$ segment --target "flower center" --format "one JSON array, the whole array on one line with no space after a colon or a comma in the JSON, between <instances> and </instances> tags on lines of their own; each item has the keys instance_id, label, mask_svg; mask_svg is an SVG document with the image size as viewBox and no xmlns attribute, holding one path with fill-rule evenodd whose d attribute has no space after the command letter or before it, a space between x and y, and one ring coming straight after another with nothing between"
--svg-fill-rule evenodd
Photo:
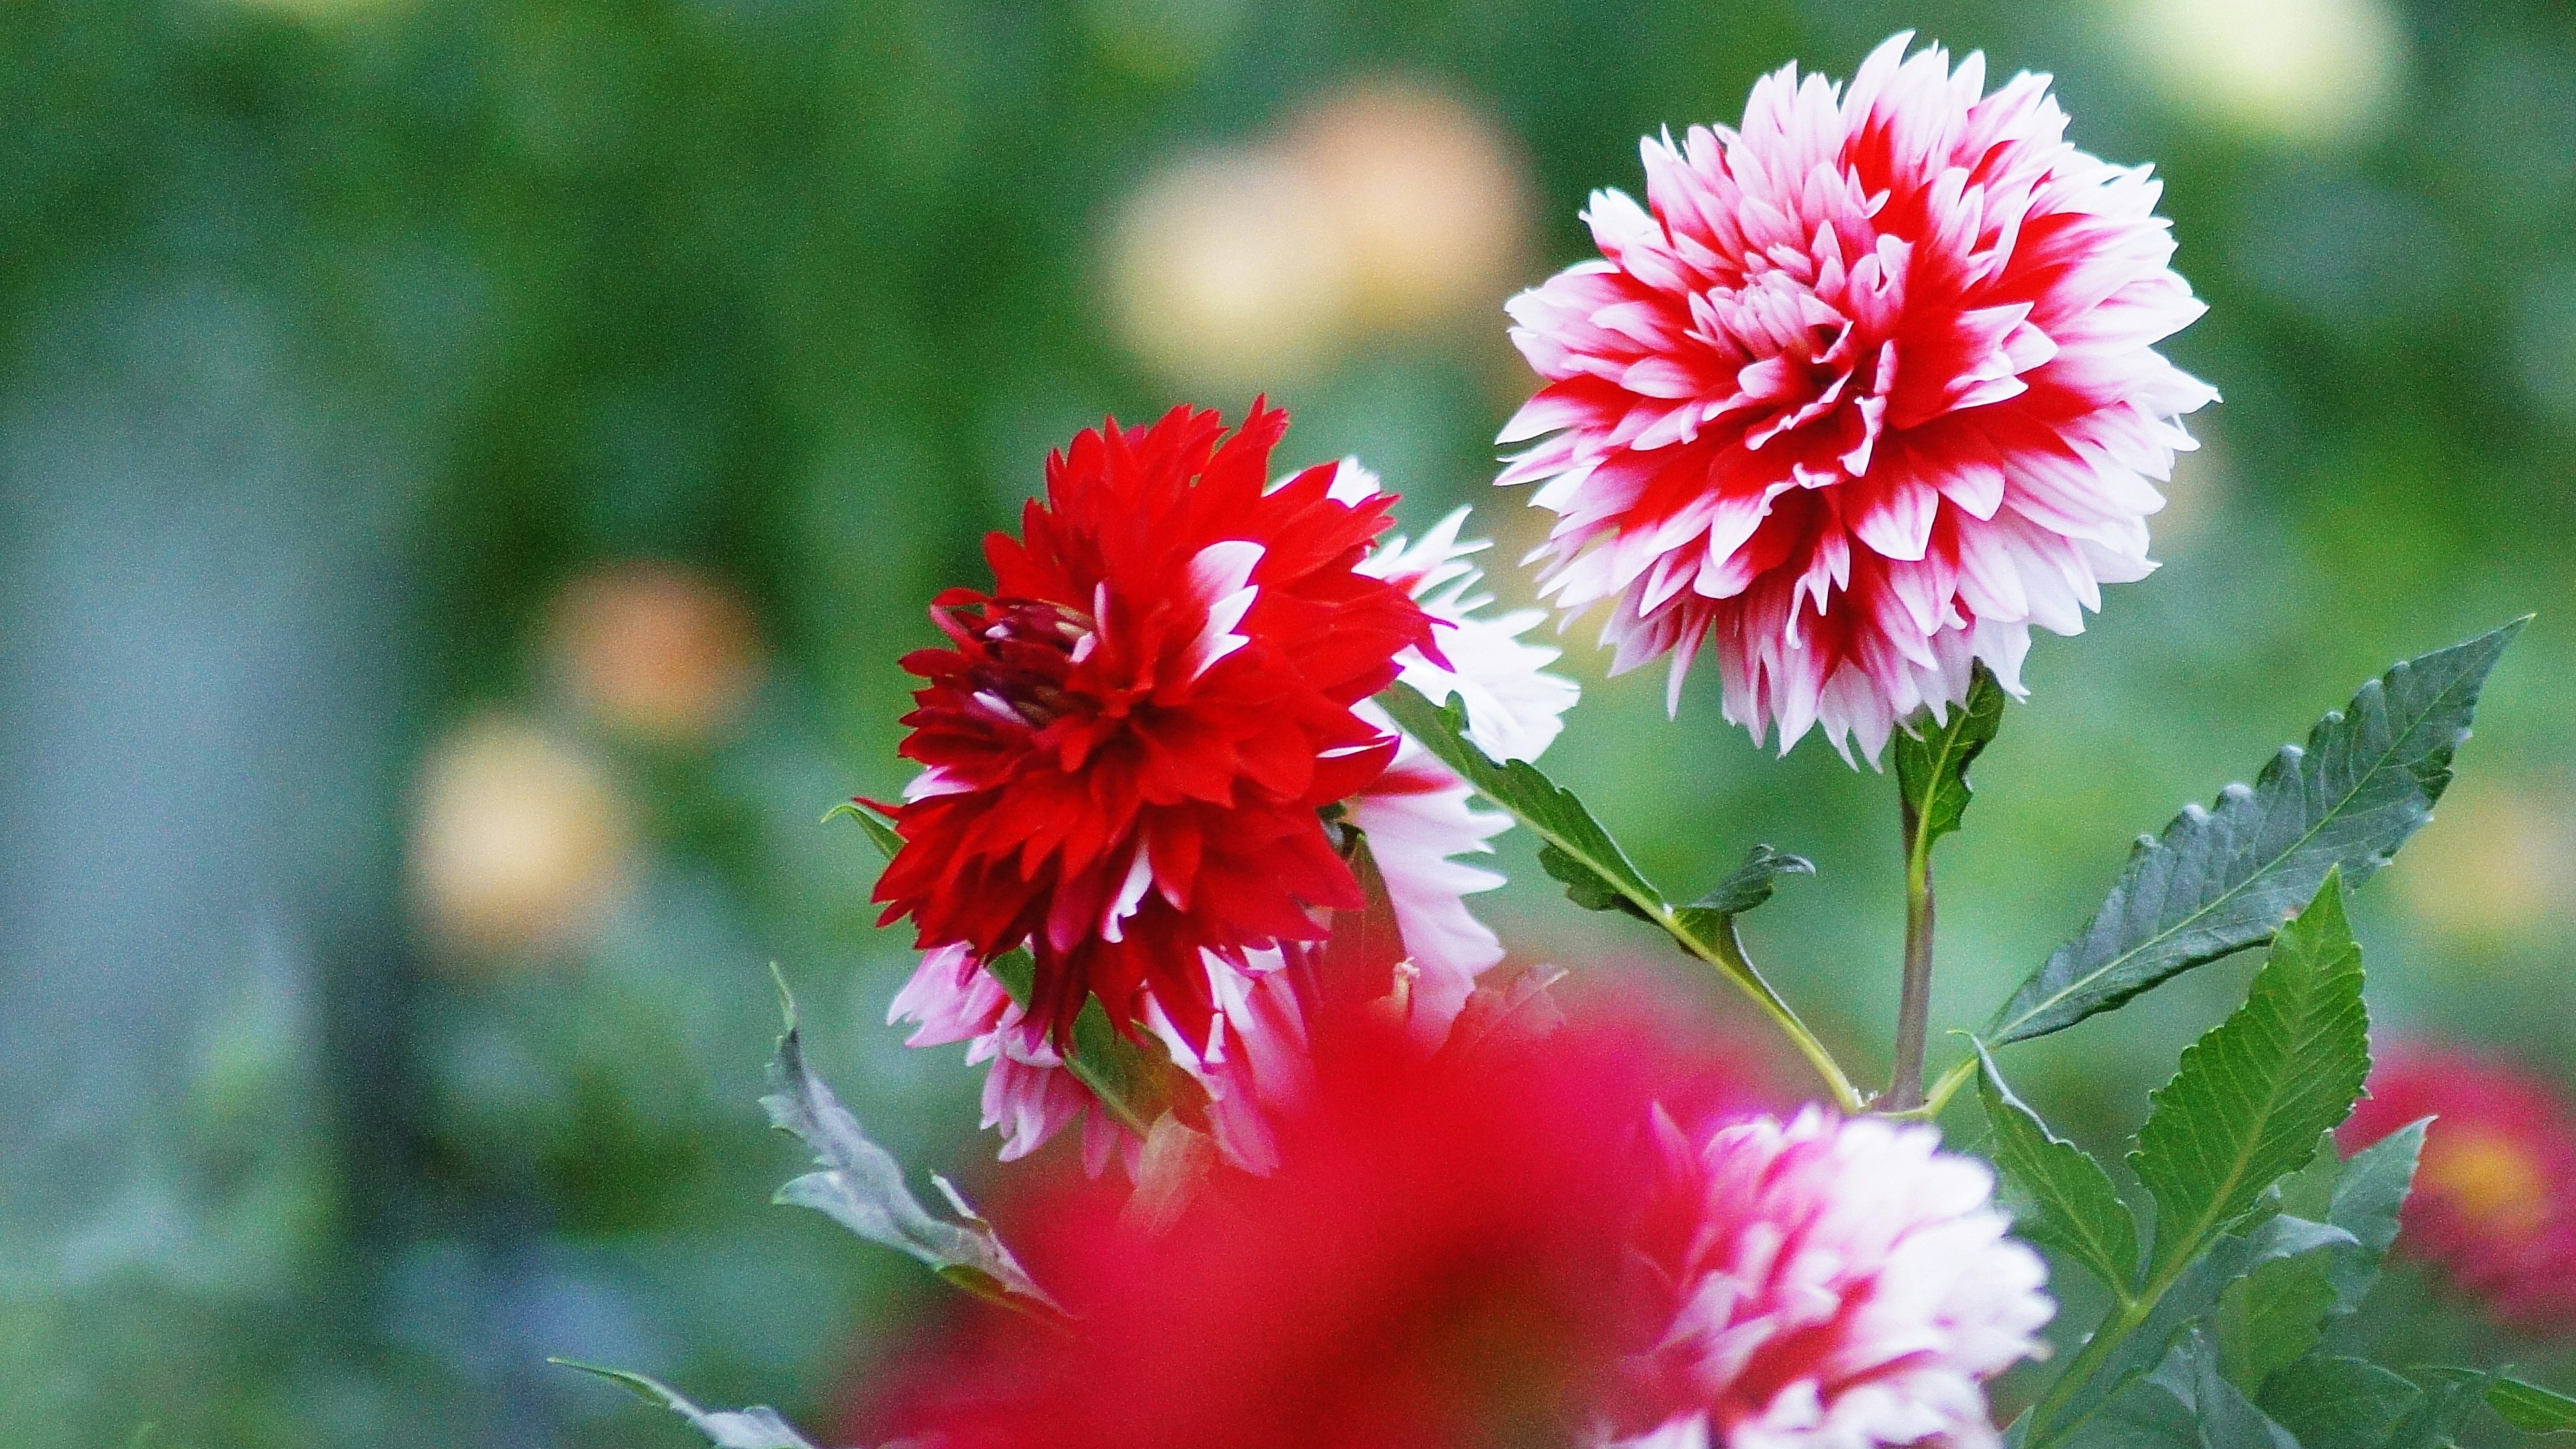
<instances>
[{"instance_id":1,"label":"flower center","mask_svg":"<svg viewBox=\"0 0 2576 1449\"><path fill-rule=\"evenodd\" d=\"M1867 257L1858 276L1846 267L1829 231L1820 235L1821 258L1780 248L1750 256L1742 286L1715 287L1702 294L1694 311L1703 337L1744 360L1736 372L1737 392L1717 405L1713 415L1733 413L1742 421L1744 447L1757 451L1783 438L1802 456L1797 472L1809 486L1864 474L1885 423L1888 399L1896 380L1897 348L1882 334L1889 326L1893 304L1889 273L1902 273L1902 258Z\"/></svg>"},{"instance_id":2,"label":"flower center","mask_svg":"<svg viewBox=\"0 0 2576 1449\"><path fill-rule=\"evenodd\" d=\"M2546 1212L2549 1185L2528 1151L2505 1134L2462 1127L2438 1128L2426 1149L2422 1172L2425 1183L2465 1217L2490 1230L2521 1235L2539 1229Z\"/></svg>"},{"instance_id":3,"label":"flower center","mask_svg":"<svg viewBox=\"0 0 2576 1449\"><path fill-rule=\"evenodd\" d=\"M1045 600L1004 599L982 606L980 618L968 618L962 610L950 614L960 636L982 646L971 651L968 673L976 706L997 719L1022 723L1040 730L1065 713L1072 700L1066 687L1073 665L1088 657L1097 642L1097 621L1080 610Z\"/></svg>"}]
</instances>

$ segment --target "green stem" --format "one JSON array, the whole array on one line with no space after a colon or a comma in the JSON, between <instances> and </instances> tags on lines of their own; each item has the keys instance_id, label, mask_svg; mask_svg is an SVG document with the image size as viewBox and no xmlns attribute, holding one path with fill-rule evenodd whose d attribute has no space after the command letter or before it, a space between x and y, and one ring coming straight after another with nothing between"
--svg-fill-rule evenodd
<instances>
[{"instance_id":1,"label":"green stem","mask_svg":"<svg viewBox=\"0 0 2576 1449\"><path fill-rule=\"evenodd\" d=\"M1885 1111L1906 1113L1924 1103L1923 1077L1927 1051L1932 982L1935 908L1929 831L1910 801L1900 801L1907 857L1906 922L1902 984L1890 1085L1882 1103Z\"/></svg>"},{"instance_id":2,"label":"green stem","mask_svg":"<svg viewBox=\"0 0 2576 1449\"><path fill-rule=\"evenodd\" d=\"M1731 915L1717 916L1718 928L1703 937L1666 906L1654 918L1687 952L1711 965L1749 997L1791 1041L1823 1078L1840 1109L1848 1113L1861 1111L1867 1103L1823 1043L1749 961Z\"/></svg>"},{"instance_id":3,"label":"green stem","mask_svg":"<svg viewBox=\"0 0 2576 1449\"><path fill-rule=\"evenodd\" d=\"M1923 1101L1915 1107L1899 1112L1890 1112L1885 1115L1921 1120L1935 1120L1945 1109L1954 1096L1976 1075L1977 1061L1972 1057L1955 1065L1941 1076L1927 1092Z\"/></svg>"},{"instance_id":4,"label":"green stem","mask_svg":"<svg viewBox=\"0 0 2576 1449\"><path fill-rule=\"evenodd\" d=\"M2103 1323L2031 1411L2030 1426L2023 1439L2024 1449L2041 1449L2053 1421L2069 1401L2100 1368L2103 1361L2152 1316L2160 1302L2196 1260L2213 1233L2197 1233L2185 1250L2134 1295L2122 1291ZM2090 1409L2076 1421L2078 1426L2095 1411Z\"/></svg>"},{"instance_id":5,"label":"green stem","mask_svg":"<svg viewBox=\"0 0 2576 1449\"><path fill-rule=\"evenodd\" d=\"M2039 1449L2046 1441L2051 1423L2072 1396L2100 1369L2103 1361L2145 1321L2162 1295L2161 1287L2153 1293L2115 1303L2101 1325L2029 1413L2029 1426L2022 1440L2027 1449Z\"/></svg>"}]
</instances>

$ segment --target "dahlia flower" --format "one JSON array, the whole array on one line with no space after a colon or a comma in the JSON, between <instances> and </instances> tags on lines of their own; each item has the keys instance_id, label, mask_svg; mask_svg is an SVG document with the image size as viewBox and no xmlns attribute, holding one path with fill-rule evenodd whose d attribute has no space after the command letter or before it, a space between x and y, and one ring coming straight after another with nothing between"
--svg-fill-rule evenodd
<instances>
[{"instance_id":1,"label":"dahlia flower","mask_svg":"<svg viewBox=\"0 0 2576 1449\"><path fill-rule=\"evenodd\" d=\"M1287 416L1258 404L1230 439L1216 413L1179 408L1151 427L1087 430L1047 462L1047 496L1026 506L1023 538L989 537L993 591L948 590L932 612L954 647L913 652L904 667L924 678L902 753L925 766L894 815L905 844L876 886L886 922L911 917L921 949L963 946L980 961L1025 943L1036 959L1029 1015L1057 1043L1093 995L1122 1029L1209 1050L1224 973L1248 973L1253 953L1324 937L1316 910L1359 908L1361 892L1316 812L1364 789L1383 772L1398 742L1354 708L1397 676L1399 650L1434 646L1430 618L1401 587L1358 571L1392 500L1334 498L1338 466L1315 467L1271 487L1266 466Z\"/></svg>"},{"instance_id":2,"label":"dahlia flower","mask_svg":"<svg viewBox=\"0 0 2576 1449\"><path fill-rule=\"evenodd\" d=\"M2345 1152L2357 1151L2413 1122L2431 1117L2412 1196L2404 1209L2399 1245L2487 1304L2499 1320L2538 1333L2576 1328L2576 1209L2567 1199L2576 1182L2576 1115L2553 1085L2524 1069L2461 1050L2414 1044L2383 1050L2369 1081L2369 1093L2338 1134Z\"/></svg>"},{"instance_id":3,"label":"dahlia flower","mask_svg":"<svg viewBox=\"0 0 2576 1449\"><path fill-rule=\"evenodd\" d=\"M1630 1366L1629 1385L1598 1441L1625 1449L1674 1449L1941 1444L1957 1449L1998 1443L1981 1382L2040 1350L2037 1334L2053 1315L2040 1258L2007 1236L2009 1220L1991 1205L1992 1175L1981 1163L1939 1151L1937 1130L1868 1118L1839 1120L1810 1107L1786 1125L1766 1116L1719 1129L1696 1149L1660 1111L1654 1120L1663 1180L1641 1236L1641 1257L1657 1338Z\"/></svg>"},{"instance_id":4,"label":"dahlia flower","mask_svg":"<svg viewBox=\"0 0 2576 1449\"><path fill-rule=\"evenodd\" d=\"M1939 46L1906 57L1904 33L1874 51L1847 90L1790 66L1756 84L1740 129L1697 127L1643 143L1648 204L1597 191L1585 216L1604 259L1577 264L1510 302L1514 341L1547 385L1505 426L1502 443L1527 443L1498 481L1543 483L1533 500L1559 515L1544 546L1544 591L1570 612L1613 600L1604 635L1620 671L1669 654L1671 703L1703 641L1715 642L1727 718L1786 748L1814 727L1875 760L1897 721L1962 700L1979 658L2016 694L2032 626L2076 634L2104 584L2149 573L2147 524L2176 451L2193 445L2177 420L2216 396L2152 349L2204 310L2167 263L2173 249L2147 168L2115 168L2071 146L2045 78L2023 74L1988 96L1976 53L1953 68Z\"/></svg>"},{"instance_id":5,"label":"dahlia flower","mask_svg":"<svg viewBox=\"0 0 2576 1449\"><path fill-rule=\"evenodd\" d=\"M1485 851L1508 818L1471 808L1471 789L1410 739L1402 739L1388 769L1339 803L1343 818L1364 835L1394 930L1392 951L1365 962L1313 940L1284 942L1207 962L1216 1025L1202 1045L1165 1030L1160 1045L1207 1090L1210 1125L1222 1156L1247 1170L1268 1171L1278 1161L1269 1116L1310 1094L1317 1037L1350 1030L1354 1007L1371 1027L1392 1017L1403 1035L1425 1051L1439 1046L1481 975L1504 955L1496 936L1467 910L1463 897L1500 886L1504 878L1455 858ZM1468 698L1480 743L1497 755L1532 759L1553 740L1578 690L1544 669L1557 652L1520 639L1543 616L1533 610L1486 618L1471 555L1487 546L1458 539L1467 511L1461 508L1414 543L1390 537L1357 570L1403 588L1435 621L1438 653L1408 646L1396 656L1402 679L1436 697L1455 692ZM1120 1151L1131 1159L1142 1144L1104 1111L1067 1069L1046 1031L1003 992L971 949L950 946L929 952L890 1010L890 1020L916 1023L911 1046L969 1042L969 1063L992 1062L984 1089L984 1125L1004 1130L1004 1159L1021 1157L1076 1120L1083 1124L1086 1163L1095 1175ZM1347 459L1334 474L1328 495L1357 509L1380 499L1376 477ZM1395 726L1372 702L1355 710L1368 723L1393 735Z\"/></svg>"}]
</instances>

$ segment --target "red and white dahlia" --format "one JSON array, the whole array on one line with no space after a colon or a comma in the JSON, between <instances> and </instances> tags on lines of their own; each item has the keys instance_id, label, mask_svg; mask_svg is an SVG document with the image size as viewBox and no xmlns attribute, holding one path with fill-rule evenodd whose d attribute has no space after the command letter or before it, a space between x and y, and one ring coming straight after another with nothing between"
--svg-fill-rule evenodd
<instances>
[{"instance_id":1,"label":"red and white dahlia","mask_svg":"<svg viewBox=\"0 0 2576 1449\"><path fill-rule=\"evenodd\" d=\"M1032 710L1012 703L1007 675L964 656L988 639L942 618L962 646L907 661L930 678L906 752L926 764L897 820L908 841L878 894L916 917L927 952L889 1017L917 1024L911 1045L969 1042L969 1061L993 1063L984 1088L984 1125L1005 1131L1004 1158L1024 1155L1079 1118L1092 1171L1138 1146L1063 1066L1059 1035L1090 990L1139 1038L1150 1036L1206 1088L1217 1145L1237 1165L1263 1172L1276 1163L1267 1114L1310 1090L1312 1040L1335 1004L1399 996L1405 1034L1434 1047L1501 946L1460 900L1502 879L1451 858L1485 850L1506 819L1469 808L1469 790L1347 686L1329 692L1344 716L1315 738L1308 791L1283 804L1247 772L1230 808L1200 791L1175 805L1139 796L1156 782L1088 739L1106 729L1079 709L1102 688L1042 679ZM1371 691L1399 673L1430 693L1466 692L1490 747L1533 755L1552 739L1575 686L1541 671L1556 652L1520 641L1537 613L1482 619L1460 510L1414 546L1393 538L1371 552L1335 556L1330 589L1259 571L1189 597L1164 630L1214 657L1127 722L1155 749L1204 749L1209 771L1252 758L1230 735L1266 727L1260 691L1295 684L1303 652L1333 642L1288 628L1372 630L1383 665L1347 676ZM918 885L960 841L1000 862L1019 904L1009 922L984 935L935 935ZM1307 470L1246 501L1240 493L1202 514L1205 526L1244 533L1276 499L1365 522L1356 537L1376 534L1391 502L1366 471L1349 462ZM1369 970L1325 949L1335 915L1367 906L1318 811L1331 806L1366 835L1403 953ZM1221 896L1195 911L1165 872L1177 858L1234 891L1266 889L1265 936L1230 927L1245 903ZM1019 928L1038 957L1040 988L1023 1010L984 966L1020 941ZM1357 601L1326 617L1269 608L1256 594L1296 582ZM1092 496L1062 485L1096 433L1050 467L1052 519L1076 516ZM1018 852L1045 857L1080 851L1091 876L1017 878ZM1107 652L1058 624L1067 678ZM1190 535L1163 545L1205 557L1237 545ZM1257 411L1231 449L1266 425L1263 456L1285 417ZM1128 580L1104 568L1091 590L1112 601ZM1093 843L1083 828L1111 834L1123 810L1132 842ZM961 716L978 749L963 752L946 733ZM1264 848L1283 851L1277 880L1257 870ZM993 544L1002 593L1014 543ZM1056 540L1033 503L1029 538ZM1185 855L1161 843L1175 813ZM1123 531L1147 526L1120 509L1108 520ZM1111 601L1085 617L1126 618ZM1093 928L1053 935L1059 917ZM1219 634L1242 641L1210 651L1203 641ZM1221 878L1207 864L1222 853L1232 857ZM1049 976L1070 997L1049 1005ZM1397 630L1398 605L1420 625ZM1073 809L1071 828L1043 811ZM1213 414L1191 417L1213 439ZM990 617L998 601L970 595Z\"/></svg>"},{"instance_id":2,"label":"red and white dahlia","mask_svg":"<svg viewBox=\"0 0 2576 1449\"><path fill-rule=\"evenodd\" d=\"M1893 726L1918 708L1962 701L1977 658L2017 693L2031 625L2075 634L2104 582L2130 582L2150 572L2147 525L2176 450L2193 446L2177 420L2216 396L2152 349L2205 310L2167 264L2173 249L2148 170L2113 167L2071 145L2045 78L2024 74L1987 96L1979 54L1953 68L1939 46L1906 57L1904 33L1874 51L1847 90L1789 66L1756 84L1742 126L1645 141L1647 207L1614 190L1595 192L1586 216L1604 259L1575 265L1509 303L1515 343L1548 384L1506 425L1501 442L1531 442L1498 481L1543 483L1533 501L1556 512L1543 587L1569 611L1613 599L1605 634L1619 671L1670 654L1673 700L1702 641L1715 640L1728 719L1789 746L1817 724L1847 754L1852 737L1875 760Z\"/></svg>"},{"instance_id":3,"label":"red and white dahlia","mask_svg":"<svg viewBox=\"0 0 2576 1449\"><path fill-rule=\"evenodd\" d=\"M1348 941L1288 948L1278 970L1256 974L1227 1018L1225 1050L1195 1060L1173 1053L1209 1091L1211 1123L1220 1152L1238 1167L1266 1173L1278 1162L1272 1119L1312 1094L1314 1058L1390 1025L1419 1053L1441 1047L1481 976L1505 955L1497 936L1468 910L1464 897L1501 886L1505 877L1458 858L1491 851L1488 841L1509 827L1508 817L1472 808L1472 788L1410 737L1404 737L1388 771L1344 803L1344 817L1364 838L1394 939L1373 947ZM1534 759L1552 742L1580 691L1573 682L1545 671L1558 652L1520 638L1544 617L1534 610L1484 617L1490 598L1475 592L1481 575L1466 559L1489 545L1457 538L1468 512L1460 508L1415 543L1393 537L1362 568L1405 587L1438 623L1439 657L1416 647L1400 654L1401 679L1432 698L1464 697L1478 745L1499 758ZM1376 477L1346 459L1336 491L1356 501L1377 494ZM1361 705L1362 715L1391 732L1396 726L1373 702Z\"/></svg>"},{"instance_id":4,"label":"red and white dahlia","mask_svg":"<svg viewBox=\"0 0 2576 1449\"><path fill-rule=\"evenodd\" d=\"M2041 1259L2007 1235L2010 1220L1992 1205L1993 1175L1980 1162L1940 1151L1937 1130L1871 1118L1839 1119L1811 1107L1785 1125L1768 1116L1721 1128L1695 1148L1660 1110L1654 1116L1663 1179L1640 1239L1657 1340L1630 1365L1630 1387L1598 1441L1622 1449L1841 1449L1931 1443L1962 1449L1997 1444L1982 1381L2042 1349L2037 1334L2053 1315Z\"/></svg>"}]
</instances>

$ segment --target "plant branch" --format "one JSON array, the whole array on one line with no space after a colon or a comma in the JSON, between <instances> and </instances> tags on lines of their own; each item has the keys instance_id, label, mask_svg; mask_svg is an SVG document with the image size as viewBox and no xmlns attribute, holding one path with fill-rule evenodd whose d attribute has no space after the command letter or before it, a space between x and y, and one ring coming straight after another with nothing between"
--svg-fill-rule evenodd
<instances>
[{"instance_id":1,"label":"plant branch","mask_svg":"<svg viewBox=\"0 0 2576 1449\"><path fill-rule=\"evenodd\" d=\"M1748 996L1792 1042L1826 1082L1839 1107L1846 1112L1859 1112L1867 1103L1823 1043L1753 965L1745 953L1733 915L1703 913L1716 921L1715 929L1704 929L1701 920L1691 920L1666 906L1653 918L1686 952L1710 964Z\"/></svg>"},{"instance_id":2,"label":"plant branch","mask_svg":"<svg viewBox=\"0 0 2576 1449\"><path fill-rule=\"evenodd\" d=\"M1900 1112L1913 1110L1924 1102L1923 1078L1927 1051L1933 967L1935 901L1931 867L1932 836L1926 818L1900 790L1901 815L1907 856L1905 940L1902 983L1891 1080L1883 1102L1885 1111Z\"/></svg>"}]
</instances>

